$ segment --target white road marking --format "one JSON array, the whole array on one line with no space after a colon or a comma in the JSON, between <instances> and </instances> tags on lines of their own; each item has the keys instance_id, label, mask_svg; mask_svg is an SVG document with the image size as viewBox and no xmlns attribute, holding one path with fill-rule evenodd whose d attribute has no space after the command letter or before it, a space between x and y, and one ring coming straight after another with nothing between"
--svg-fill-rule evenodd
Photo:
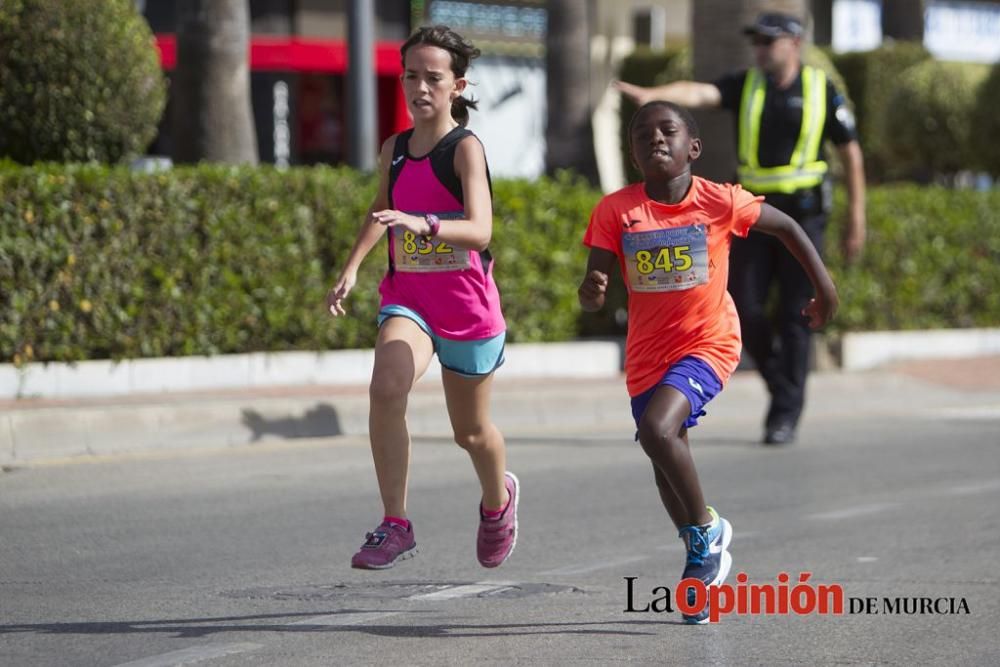
<instances>
[{"instance_id":1,"label":"white road marking","mask_svg":"<svg viewBox=\"0 0 1000 667\"><path fill-rule=\"evenodd\" d=\"M416 594L408 597L405 599L414 600L427 601L444 600L475 596L485 593L496 593L516 585L516 582L479 582L479 583L456 586L445 588L441 590L425 593Z\"/></svg>"},{"instance_id":2,"label":"white road marking","mask_svg":"<svg viewBox=\"0 0 1000 667\"><path fill-rule=\"evenodd\" d=\"M878 557L872 556L859 556L856 560L860 563L869 563L878 561Z\"/></svg>"},{"instance_id":3,"label":"white road marking","mask_svg":"<svg viewBox=\"0 0 1000 667\"><path fill-rule=\"evenodd\" d=\"M901 503L891 502L884 503L874 503L825 512L806 515L806 519L821 520L838 520L852 518L872 514L899 507Z\"/></svg>"},{"instance_id":4,"label":"white road marking","mask_svg":"<svg viewBox=\"0 0 1000 667\"><path fill-rule=\"evenodd\" d=\"M993 479L952 486L942 492L947 495L971 495L990 492L1000 489L1000 479Z\"/></svg>"},{"instance_id":5,"label":"white road marking","mask_svg":"<svg viewBox=\"0 0 1000 667\"><path fill-rule=\"evenodd\" d=\"M602 561L597 563L573 565L565 566L561 568L540 572L539 574L543 576L556 575L571 575L582 574L616 567L630 564L650 559L651 555L635 556L616 560Z\"/></svg>"},{"instance_id":6,"label":"white road marking","mask_svg":"<svg viewBox=\"0 0 1000 667\"><path fill-rule=\"evenodd\" d=\"M927 413L928 418L970 419L968 420L1000 420L1000 406L971 406L967 407L946 408Z\"/></svg>"},{"instance_id":7,"label":"white road marking","mask_svg":"<svg viewBox=\"0 0 1000 667\"><path fill-rule=\"evenodd\" d=\"M225 644L210 644L182 649L121 664L115 667L178 667L226 656L251 651L262 648L262 645L253 643L227 643Z\"/></svg>"},{"instance_id":8,"label":"white road marking","mask_svg":"<svg viewBox=\"0 0 1000 667\"><path fill-rule=\"evenodd\" d=\"M962 496L993 492L1000 489L1000 479L987 479L914 494L912 499L920 499L944 495L949 496ZM806 515L805 519L820 520L842 520L876 513L896 508L902 505L898 502L878 502L869 504Z\"/></svg>"},{"instance_id":9,"label":"white road marking","mask_svg":"<svg viewBox=\"0 0 1000 667\"><path fill-rule=\"evenodd\" d=\"M446 586L438 590L411 595L403 599L419 601L430 601L449 600L486 594L497 594L517 585L516 582L479 582L472 584L453 586ZM308 618L285 625L292 626L326 626L330 627L364 625L371 621L397 615L403 612L352 612L354 613L332 614Z\"/></svg>"}]
</instances>

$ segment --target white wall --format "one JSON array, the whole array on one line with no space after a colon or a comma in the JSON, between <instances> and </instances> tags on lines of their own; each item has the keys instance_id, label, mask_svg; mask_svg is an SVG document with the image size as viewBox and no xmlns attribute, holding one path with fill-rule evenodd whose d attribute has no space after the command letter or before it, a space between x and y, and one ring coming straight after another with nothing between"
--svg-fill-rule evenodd
<instances>
[{"instance_id":1,"label":"white wall","mask_svg":"<svg viewBox=\"0 0 1000 667\"><path fill-rule=\"evenodd\" d=\"M870 50L878 47L882 41L881 18L881 0L835 0L833 5L832 28L832 47L837 52Z\"/></svg>"},{"instance_id":2,"label":"white wall","mask_svg":"<svg viewBox=\"0 0 1000 667\"><path fill-rule=\"evenodd\" d=\"M516 177L533 178L543 174L545 155L546 78L543 59L494 56L484 56L474 61L466 76L472 84L465 93L479 100L479 109L470 113L469 129L476 133L483 142L492 175L496 177Z\"/></svg>"},{"instance_id":3,"label":"white wall","mask_svg":"<svg viewBox=\"0 0 1000 667\"><path fill-rule=\"evenodd\" d=\"M979 2L930 0L927 4L925 16L925 33L924 44L935 57L946 60L992 63L1000 60L1000 4Z\"/></svg>"}]
</instances>

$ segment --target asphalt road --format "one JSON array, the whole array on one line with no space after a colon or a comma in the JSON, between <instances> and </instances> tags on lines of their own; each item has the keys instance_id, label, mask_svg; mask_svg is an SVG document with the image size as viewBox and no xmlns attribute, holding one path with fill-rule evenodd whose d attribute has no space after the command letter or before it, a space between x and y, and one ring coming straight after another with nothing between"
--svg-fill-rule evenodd
<instances>
[{"instance_id":1,"label":"asphalt road","mask_svg":"<svg viewBox=\"0 0 1000 667\"><path fill-rule=\"evenodd\" d=\"M366 440L356 437L272 441L235 449L133 455L16 468L0 474L0 665L181 665L533 664L824 665L1000 664L1000 576L992 567L1000 551L1000 389L930 383L914 375L882 374L822 375L814 381L810 411L797 445L777 450L757 445L763 400L755 383L741 380L723 394L691 437L708 500L734 524L733 575L746 572L751 583L777 585L778 574L810 572L812 585L841 586L848 606L873 597L876 613L728 614L717 625L682 626L679 612L628 612L628 578L632 578L633 608L641 608L675 589L683 563L681 544L658 502L649 464L629 436L627 418L598 428L573 426L509 433L509 464L522 480L519 540L513 557L498 570L483 570L475 560L477 484L465 454L444 438L423 437L414 442L409 509L421 553L387 572L350 570L349 558L379 518L376 486ZM922 597L937 607L920 614Z\"/></svg>"}]
</instances>

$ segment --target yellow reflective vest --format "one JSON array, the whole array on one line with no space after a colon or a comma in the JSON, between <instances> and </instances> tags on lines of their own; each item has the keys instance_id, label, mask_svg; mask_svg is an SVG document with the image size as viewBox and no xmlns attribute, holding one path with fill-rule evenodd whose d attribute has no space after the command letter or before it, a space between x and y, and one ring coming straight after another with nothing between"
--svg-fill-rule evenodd
<instances>
[{"instance_id":1,"label":"yellow reflective vest","mask_svg":"<svg viewBox=\"0 0 1000 667\"><path fill-rule=\"evenodd\" d=\"M819 185L823 180L828 168L827 163L820 159L821 140L826 119L827 97L827 82L825 73L820 69L804 65L801 72L803 101L801 126L798 139L788 165L765 167L759 166L758 153L761 121L766 91L766 77L758 68L750 68L744 82L739 112L738 147L738 181L748 190L756 194L789 193Z\"/></svg>"}]
</instances>

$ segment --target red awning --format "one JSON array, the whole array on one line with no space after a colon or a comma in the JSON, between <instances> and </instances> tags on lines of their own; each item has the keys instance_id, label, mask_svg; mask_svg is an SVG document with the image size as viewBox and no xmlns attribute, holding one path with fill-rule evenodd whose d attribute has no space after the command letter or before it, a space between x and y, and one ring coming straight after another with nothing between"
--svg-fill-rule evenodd
<instances>
[{"instance_id":1,"label":"red awning","mask_svg":"<svg viewBox=\"0 0 1000 667\"><path fill-rule=\"evenodd\" d=\"M250 42L250 71L274 71L346 74L348 54L345 41L339 40L307 39L296 37L286 38L263 36L252 36ZM401 42L378 42L375 46L375 65L377 74L381 76L399 76L402 72L399 50ZM157 34L156 43L159 50L162 67L170 71L176 66L177 48L175 34Z\"/></svg>"}]
</instances>

